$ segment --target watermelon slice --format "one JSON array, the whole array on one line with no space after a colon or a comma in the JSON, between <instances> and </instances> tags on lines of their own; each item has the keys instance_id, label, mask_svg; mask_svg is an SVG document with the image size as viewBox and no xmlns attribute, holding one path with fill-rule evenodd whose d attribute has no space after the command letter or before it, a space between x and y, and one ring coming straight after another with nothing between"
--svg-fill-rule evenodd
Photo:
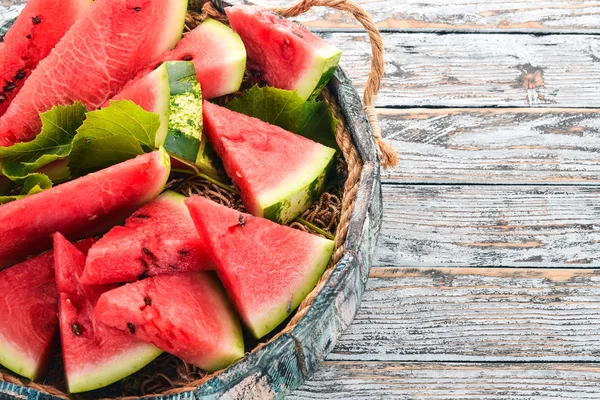
<instances>
[{"instance_id":1,"label":"watermelon slice","mask_svg":"<svg viewBox=\"0 0 600 400\"><path fill-rule=\"evenodd\" d=\"M46 57L71 26L90 4L92 0L29 0L17 19L0 44L0 84L1 88L0 95L0 117L4 114L13 99L20 90L26 80L41 60Z\"/></svg>"},{"instance_id":2,"label":"watermelon slice","mask_svg":"<svg viewBox=\"0 0 600 400\"><path fill-rule=\"evenodd\" d=\"M341 51L334 46L319 38L303 27L291 21L274 14L263 8L256 6L239 5L225 8L231 26L241 37L247 50L251 68L260 72L261 77L270 85L281 89L296 90L301 98L307 99L316 97L334 74L341 57Z\"/></svg>"},{"instance_id":3,"label":"watermelon slice","mask_svg":"<svg viewBox=\"0 0 600 400\"><path fill-rule=\"evenodd\" d=\"M119 282L130 282L146 276L212 269L213 265L198 235L184 202L186 196L170 191L166 191L156 199L136 211L126 222L125 227L117 226L110 231L92 247L88 255L84 272L80 278L84 284L103 284Z\"/></svg>"},{"instance_id":4,"label":"watermelon slice","mask_svg":"<svg viewBox=\"0 0 600 400\"><path fill-rule=\"evenodd\" d=\"M145 66L160 56L164 51L173 47L181 37L187 8L187 0L95 0L59 42L49 56L42 60L26 82L0 121L0 146L7 146L32 139L39 133L41 126L40 114L57 105L68 105L80 100L90 109L95 109L112 97Z\"/></svg>"},{"instance_id":5,"label":"watermelon slice","mask_svg":"<svg viewBox=\"0 0 600 400\"><path fill-rule=\"evenodd\" d=\"M154 346L140 341L130 335L95 321L93 311L95 304L102 293L114 288L114 286L86 286L80 283L79 278L85 264L85 255L59 233L54 234L54 255L56 282L60 296L60 306L59 311L62 352L68 391L74 393L92 390L107 386L137 371L159 356L162 352Z\"/></svg>"},{"instance_id":6,"label":"watermelon slice","mask_svg":"<svg viewBox=\"0 0 600 400\"><path fill-rule=\"evenodd\" d=\"M18 374L33 380L37 379L46 366L52 343L58 324L57 314L58 298L54 281L53 253L45 253L1 272L0 274L0 363L9 369Z\"/></svg>"},{"instance_id":7,"label":"watermelon slice","mask_svg":"<svg viewBox=\"0 0 600 400\"><path fill-rule=\"evenodd\" d=\"M202 141L202 93L196 75L196 71L193 63L184 61L170 61L164 63L142 78L131 81L113 100L127 99L132 101L147 111L157 113L161 119L161 125L156 135L156 146L164 145L165 149L171 153L195 163L208 175L218 179L221 175L219 169L218 159L210 153L206 141Z\"/></svg>"},{"instance_id":8,"label":"watermelon slice","mask_svg":"<svg viewBox=\"0 0 600 400\"><path fill-rule=\"evenodd\" d=\"M201 238L205 240L219 276L242 320L257 339L263 337L285 320L315 286L330 260L334 245L333 241L263 219L244 214L201 197L193 197L185 200Z\"/></svg>"},{"instance_id":9,"label":"watermelon slice","mask_svg":"<svg viewBox=\"0 0 600 400\"><path fill-rule=\"evenodd\" d=\"M32 380L39 379L46 366L58 325L58 294L55 282L54 257L53 252L47 252L0 272L0 363L14 372ZM87 252L93 241L87 240L76 244L81 251Z\"/></svg>"},{"instance_id":10,"label":"watermelon slice","mask_svg":"<svg viewBox=\"0 0 600 400\"><path fill-rule=\"evenodd\" d=\"M173 50L165 53L160 59L161 61L180 60L192 61L195 65L197 77L201 85L204 98L208 99L236 92L240 89L246 66L246 50L242 41L237 33L227 26L215 20L209 18L184 36Z\"/></svg>"},{"instance_id":11,"label":"watermelon slice","mask_svg":"<svg viewBox=\"0 0 600 400\"><path fill-rule=\"evenodd\" d=\"M196 76L201 85L204 98L208 99L236 92L240 89L246 66L246 49L238 34L226 25L212 19L208 18L194 29L186 34L184 36L173 50L169 50L162 54L157 61L148 66L133 80L126 86L131 86L137 81L142 79L163 62L180 60L193 62L196 69Z\"/></svg>"},{"instance_id":12,"label":"watermelon slice","mask_svg":"<svg viewBox=\"0 0 600 400\"><path fill-rule=\"evenodd\" d=\"M125 285L102 295L95 308L96 319L111 326L118 328L139 339L153 343L158 347L181 358L185 361L211 372L224 368L244 355L244 346L240 324L221 286L212 272L190 272L174 275L162 275Z\"/></svg>"},{"instance_id":13,"label":"watermelon slice","mask_svg":"<svg viewBox=\"0 0 600 400\"><path fill-rule=\"evenodd\" d=\"M52 243L51 235L58 230L71 239L91 236L100 233L129 216L135 209L152 200L162 191L170 172L170 160L168 154L162 150L142 155L135 158L94 173L54 187L45 191L0 206L0 269L11 265L33 254L39 253L51 247Z\"/></svg>"},{"instance_id":14,"label":"watermelon slice","mask_svg":"<svg viewBox=\"0 0 600 400\"><path fill-rule=\"evenodd\" d=\"M310 206L323 189L327 174L334 161L335 150L255 118L250 117L207 102L204 102L204 118L205 132L223 162L226 171L240 190L245 206L253 215L263 217L285 224L293 220Z\"/></svg>"}]
</instances>

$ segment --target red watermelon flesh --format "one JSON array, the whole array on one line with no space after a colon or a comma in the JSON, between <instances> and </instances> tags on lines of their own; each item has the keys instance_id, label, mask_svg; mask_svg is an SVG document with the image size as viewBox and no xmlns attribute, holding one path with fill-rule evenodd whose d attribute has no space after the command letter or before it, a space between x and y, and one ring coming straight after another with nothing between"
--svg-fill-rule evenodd
<instances>
[{"instance_id":1,"label":"red watermelon flesh","mask_svg":"<svg viewBox=\"0 0 600 400\"><path fill-rule=\"evenodd\" d=\"M46 366L58 325L58 294L55 282L54 256L51 251L38 256L0 272L0 363L16 373L33 380L37 379L42 373ZM91 239L76 244L78 248L86 252L92 244Z\"/></svg>"},{"instance_id":2,"label":"red watermelon flesh","mask_svg":"<svg viewBox=\"0 0 600 400\"><path fill-rule=\"evenodd\" d=\"M80 100L90 109L97 108L114 95L145 66L160 56L164 51L173 47L181 37L187 6L187 0L95 0L59 42L49 56L40 62L0 121L0 146L8 146L18 142L31 140L39 133L41 126L40 114L57 105L68 105Z\"/></svg>"},{"instance_id":3,"label":"red watermelon flesh","mask_svg":"<svg viewBox=\"0 0 600 400\"><path fill-rule=\"evenodd\" d=\"M93 311L99 297L105 292L115 287L111 285L86 286L80 283L79 278L85 264L85 255L59 233L54 234L54 255L56 282L60 296L59 317L63 360L68 389L70 393L75 393L92 390L109 385L139 370L162 353L154 346L140 341L128 334L95 321Z\"/></svg>"},{"instance_id":4,"label":"red watermelon flesh","mask_svg":"<svg viewBox=\"0 0 600 400\"><path fill-rule=\"evenodd\" d=\"M160 275L123 286L103 294L96 305L95 316L97 320L122 330L135 337L154 344L165 351L178 356L185 361L195 365L209 372L224 368L244 355L244 346L240 324L221 286L212 272L189 272L175 275Z\"/></svg>"},{"instance_id":5,"label":"red watermelon flesh","mask_svg":"<svg viewBox=\"0 0 600 400\"><path fill-rule=\"evenodd\" d=\"M216 266L217 273L242 320L257 339L263 337L285 320L315 286L326 267L333 251L333 242L315 235L274 223L268 220L244 214L201 197L190 197L186 202L199 233L206 242L211 256Z\"/></svg>"},{"instance_id":6,"label":"red watermelon flesh","mask_svg":"<svg viewBox=\"0 0 600 400\"><path fill-rule=\"evenodd\" d=\"M138 210L126 220L125 226L119 226L112 229L92 247L88 255L84 272L81 279L84 284L102 284L134 281L141 277L182 272L212 269L212 264L199 237L184 201L186 197L173 191L168 191Z\"/></svg>"},{"instance_id":7,"label":"red watermelon flesh","mask_svg":"<svg viewBox=\"0 0 600 400\"><path fill-rule=\"evenodd\" d=\"M225 9L231 26L241 37L247 50L249 61L251 68L260 72L260 76L271 86L288 90L297 90L299 96L305 99L316 97L334 74L341 56L341 51L298 24L274 14L259 6L237 5Z\"/></svg>"},{"instance_id":8,"label":"red watermelon flesh","mask_svg":"<svg viewBox=\"0 0 600 400\"><path fill-rule=\"evenodd\" d=\"M170 158L163 149L155 152L146 154L33 195L0 206L0 269L22 260L30 255L39 253L50 248L52 244L51 235L57 231L72 239L87 237L103 232L116 223L122 221L136 209L155 198L163 189L170 172Z\"/></svg>"},{"instance_id":9,"label":"red watermelon flesh","mask_svg":"<svg viewBox=\"0 0 600 400\"><path fill-rule=\"evenodd\" d=\"M0 44L0 117L4 114L13 99L20 90L26 80L41 60L46 57L71 26L90 4L92 0L29 0L17 19Z\"/></svg>"},{"instance_id":10,"label":"red watermelon flesh","mask_svg":"<svg viewBox=\"0 0 600 400\"><path fill-rule=\"evenodd\" d=\"M208 102L203 102L204 130L215 150L223 162L225 170L240 191L245 205L253 215L267 218L284 224L290 222L308 208L323 189L327 173L335 156L335 150L255 118L238 113Z\"/></svg>"},{"instance_id":11,"label":"red watermelon flesh","mask_svg":"<svg viewBox=\"0 0 600 400\"><path fill-rule=\"evenodd\" d=\"M196 75L201 86L203 98L208 99L239 91L241 85L246 65L246 51L243 43L237 33L227 26L215 20L209 18L184 36L173 50L169 50L162 54L159 59L140 72L136 78L131 81L125 86L124 90L134 85L152 71L158 63L181 60L193 62L196 70Z\"/></svg>"}]
</instances>

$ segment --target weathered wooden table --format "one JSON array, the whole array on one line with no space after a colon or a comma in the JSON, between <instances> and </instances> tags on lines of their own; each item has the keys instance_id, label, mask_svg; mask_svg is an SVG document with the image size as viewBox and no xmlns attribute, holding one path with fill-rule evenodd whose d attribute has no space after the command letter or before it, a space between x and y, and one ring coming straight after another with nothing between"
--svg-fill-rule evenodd
<instances>
[{"instance_id":1,"label":"weathered wooden table","mask_svg":"<svg viewBox=\"0 0 600 400\"><path fill-rule=\"evenodd\" d=\"M600 208L600 1L586 0L359 0L384 31L387 73L378 102L383 130L400 154L401 164L384 174L384 222L377 253L360 312L316 375L290 397L296 399L319 398L528 398L600 398L600 272ZM350 17L321 9L298 18L344 50L342 64L357 84L363 84L369 67L367 38ZM14 5L24 0L0 0L2 18L17 14ZM256 0L266 7L291 3L286 0Z\"/></svg>"}]
</instances>

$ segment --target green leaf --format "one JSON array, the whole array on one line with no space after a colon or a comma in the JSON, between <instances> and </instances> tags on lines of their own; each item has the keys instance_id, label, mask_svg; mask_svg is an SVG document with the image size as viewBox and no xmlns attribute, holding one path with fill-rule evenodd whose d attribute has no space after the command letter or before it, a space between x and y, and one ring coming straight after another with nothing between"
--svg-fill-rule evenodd
<instances>
[{"instance_id":1,"label":"green leaf","mask_svg":"<svg viewBox=\"0 0 600 400\"><path fill-rule=\"evenodd\" d=\"M85 106L79 102L69 106L57 106L40 115L43 126L40 133L33 141L21 143L8 147L0 148L0 163L5 171L9 171L9 175L23 177L56 160L68 155L71 150L71 145L77 129L84 121L87 110Z\"/></svg>"},{"instance_id":2,"label":"green leaf","mask_svg":"<svg viewBox=\"0 0 600 400\"><path fill-rule=\"evenodd\" d=\"M22 189L18 195L12 195L0 196L0 204L4 204L13 201L35 194L52 187L52 181L46 175L39 173L32 173L23 179L22 184Z\"/></svg>"},{"instance_id":3,"label":"green leaf","mask_svg":"<svg viewBox=\"0 0 600 400\"><path fill-rule=\"evenodd\" d=\"M111 101L109 107L87 113L87 118L77 131L69 161L69 168L73 176L80 176L124 161L154 149L155 136L160 124L160 119L158 115L144 110L133 102L125 100Z\"/></svg>"},{"instance_id":4,"label":"green leaf","mask_svg":"<svg viewBox=\"0 0 600 400\"><path fill-rule=\"evenodd\" d=\"M303 136L332 148L338 149L335 137L335 129L337 122L326 103L312 100L305 101L294 91L290 91L269 87L261 87L255 86L226 104L227 108L278 126L287 130Z\"/></svg>"}]
</instances>

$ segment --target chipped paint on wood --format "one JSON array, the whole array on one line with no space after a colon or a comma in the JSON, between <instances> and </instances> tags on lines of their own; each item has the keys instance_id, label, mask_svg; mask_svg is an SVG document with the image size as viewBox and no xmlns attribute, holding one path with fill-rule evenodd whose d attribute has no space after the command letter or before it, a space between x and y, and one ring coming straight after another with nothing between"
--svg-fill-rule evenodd
<instances>
[{"instance_id":1,"label":"chipped paint on wood","mask_svg":"<svg viewBox=\"0 0 600 400\"><path fill-rule=\"evenodd\" d=\"M370 361L326 362L318 374L290 396L289 400L328 399L435 399L453 400L476 399L521 399L536 400L559 399L585 400L598 399L600 395L600 368L594 364L579 364L475 363L413 363L371 362Z\"/></svg>"},{"instance_id":2,"label":"chipped paint on wood","mask_svg":"<svg viewBox=\"0 0 600 400\"><path fill-rule=\"evenodd\" d=\"M600 109L436 109L432 110L408 109L404 110L379 110L383 136L390 141L399 154L401 160L398 167L383 172L384 183L516 184L531 183L538 185L577 184L597 185L600 180Z\"/></svg>"},{"instance_id":3,"label":"chipped paint on wood","mask_svg":"<svg viewBox=\"0 0 600 400\"><path fill-rule=\"evenodd\" d=\"M383 190L384 211L382 228L374 263L378 267L436 267L440 266L517 267L575 267L600 268L600 187L497 186L411 185L384 185Z\"/></svg>"},{"instance_id":4,"label":"chipped paint on wood","mask_svg":"<svg viewBox=\"0 0 600 400\"><path fill-rule=\"evenodd\" d=\"M360 311L328 357L328 361L433 361L437 362L448 361L498 362L511 361L583 362L600 361L600 277L599 271L582 270L496 269L460 268L373 268Z\"/></svg>"},{"instance_id":5,"label":"chipped paint on wood","mask_svg":"<svg viewBox=\"0 0 600 400\"><path fill-rule=\"evenodd\" d=\"M384 36L386 72L377 104L381 107L421 107L426 106L467 107L600 107L600 37L593 35L547 35L542 36L505 34L446 34L385 32ZM320 35L344 51L341 64L358 87L362 89L370 68L370 48L365 34L357 33L324 32Z\"/></svg>"}]
</instances>

